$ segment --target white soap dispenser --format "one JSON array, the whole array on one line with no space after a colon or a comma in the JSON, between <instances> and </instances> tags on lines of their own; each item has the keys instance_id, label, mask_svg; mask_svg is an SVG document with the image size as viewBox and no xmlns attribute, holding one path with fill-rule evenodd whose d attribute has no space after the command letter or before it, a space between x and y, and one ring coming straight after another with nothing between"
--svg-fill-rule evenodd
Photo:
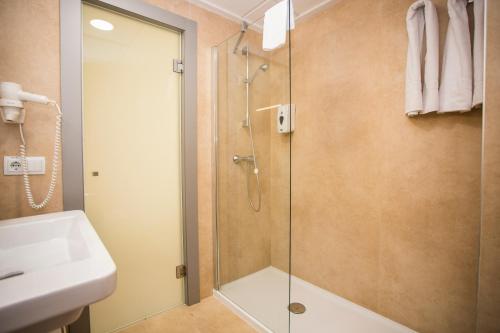
<instances>
[{"instance_id":1,"label":"white soap dispenser","mask_svg":"<svg viewBox=\"0 0 500 333\"><path fill-rule=\"evenodd\" d=\"M278 108L277 117L277 132L282 134L289 133L293 132L295 128L295 104L288 104L284 105L280 105Z\"/></svg>"}]
</instances>

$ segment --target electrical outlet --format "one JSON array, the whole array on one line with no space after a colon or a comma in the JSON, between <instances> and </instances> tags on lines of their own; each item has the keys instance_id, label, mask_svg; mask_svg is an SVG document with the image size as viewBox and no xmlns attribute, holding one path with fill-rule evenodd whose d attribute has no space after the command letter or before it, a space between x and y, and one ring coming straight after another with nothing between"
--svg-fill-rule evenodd
<instances>
[{"instance_id":1,"label":"electrical outlet","mask_svg":"<svg viewBox=\"0 0 500 333\"><path fill-rule=\"evenodd\" d=\"M4 175L21 175L23 174L21 157L17 156L4 156ZM41 156L30 156L26 157L28 166L28 174L33 175L38 175L45 174L45 157Z\"/></svg>"}]
</instances>

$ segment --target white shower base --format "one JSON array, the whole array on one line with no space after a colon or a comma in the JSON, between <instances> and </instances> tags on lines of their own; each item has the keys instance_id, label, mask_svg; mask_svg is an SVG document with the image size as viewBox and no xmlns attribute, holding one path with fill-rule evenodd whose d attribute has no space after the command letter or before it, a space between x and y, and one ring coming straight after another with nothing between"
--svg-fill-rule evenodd
<instances>
[{"instance_id":1,"label":"white shower base","mask_svg":"<svg viewBox=\"0 0 500 333\"><path fill-rule=\"evenodd\" d=\"M329 292L296 277L292 276L291 302L300 302L306 306L306 312L302 314L291 314L290 321L290 332L297 333L313 332L318 333L415 333L415 331ZM266 332L287 333L289 328L287 307L288 301L288 274L271 266L257 272L221 286L220 291L214 291L215 296L224 302L236 313L259 331Z\"/></svg>"}]
</instances>

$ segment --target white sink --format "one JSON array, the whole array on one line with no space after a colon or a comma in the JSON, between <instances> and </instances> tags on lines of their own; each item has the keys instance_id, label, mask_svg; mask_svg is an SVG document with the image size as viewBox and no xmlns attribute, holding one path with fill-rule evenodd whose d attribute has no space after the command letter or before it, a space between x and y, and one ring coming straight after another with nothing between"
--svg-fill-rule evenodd
<instances>
[{"instance_id":1,"label":"white sink","mask_svg":"<svg viewBox=\"0 0 500 333\"><path fill-rule=\"evenodd\" d=\"M116 284L116 266L85 215L83 211L69 211L58 213L48 214L0 221L0 332L20 331L25 332L46 332L71 323L79 317L84 307L107 297L114 291ZM17 275L6 278L9 275Z\"/></svg>"}]
</instances>

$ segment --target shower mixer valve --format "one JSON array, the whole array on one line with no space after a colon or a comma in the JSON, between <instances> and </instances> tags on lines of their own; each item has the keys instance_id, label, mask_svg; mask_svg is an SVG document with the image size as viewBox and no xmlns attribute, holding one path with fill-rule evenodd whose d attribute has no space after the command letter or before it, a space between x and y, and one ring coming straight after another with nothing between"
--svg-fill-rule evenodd
<instances>
[{"instance_id":1,"label":"shower mixer valve","mask_svg":"<svg viewBox=\"0 0 500 333\"><path fill-rule=\"evenodd\" d=\"M254 157L251 155L246 156L234 155L232 159L235 164L238 164L243 161L254 162Z\"/></svg>"},{"instance_id":2,"label":"shower mixer valve","mask_svg":"<svg viewBox=\"0 0 500 333\"><path fill-rule=\"evenodd\" d=\"M255 166L255 160L253 156L251 155L246 156L234 155L232 159L233 161L233 163L238 164L243 161L250 162L254 163ZM260 170L256 167L254 167L253 172L256 175L258 175L259 171Z\"/></svg>"}]
</instances>

